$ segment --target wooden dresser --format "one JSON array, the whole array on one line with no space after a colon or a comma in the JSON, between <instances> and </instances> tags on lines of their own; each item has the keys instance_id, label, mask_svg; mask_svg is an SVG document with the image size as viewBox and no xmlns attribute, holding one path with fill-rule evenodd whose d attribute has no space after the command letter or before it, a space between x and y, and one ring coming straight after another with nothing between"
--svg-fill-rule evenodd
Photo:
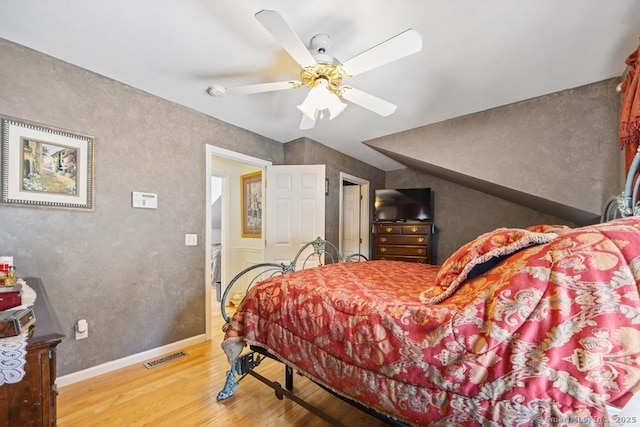
<instances>
[{"instance_id":1,"label":"wooden dresser","mask_svg":"<svg viewBox=\"0 0 640 427\"><path fill-rule=\"evenodd\" d=\"M433 223L429 222L374 222L374 230L373 259L384 260L394 260L424 263L431 263L431 239L433 228Z\"/></svg>"},{"instance_id":2,"label":"wooden dresser","mask_svg":"<svg viewBox=\"0 0 640 427\"><path fill-rule=\"evenodd\" d=\"M36 301L33 308L36 318L36 324L31 328L27 346L27 352L24 378L20 382L13 384L5 384L0 386L0 427L10 427L43 426L52 427L56 425L56 406L57 392L55 384L56 376L56 348L64 336L61 331L60 324L49 300L41 280L37 278L25 278L26 283L37 293Z\"/></svg>"}]
</instances>

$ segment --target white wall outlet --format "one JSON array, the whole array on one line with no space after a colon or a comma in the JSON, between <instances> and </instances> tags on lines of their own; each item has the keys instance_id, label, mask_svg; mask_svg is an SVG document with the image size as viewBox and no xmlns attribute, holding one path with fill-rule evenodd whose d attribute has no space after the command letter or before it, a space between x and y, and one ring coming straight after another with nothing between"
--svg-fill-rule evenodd
<instances>
[{"instance_id":1,"label":"white wall outlet","mask_svg":"<svg viewBox=\"0 0 640 427\"><path fill-rule=\"evenodd\" d=\"M75 339L78 340L83 339L88 337L88 323L85 319L81 319L79 320L78 320L75 326Z\"/></svg>"},{"instance_id":2,"label":"white wall outlet","mask_svg":"<svg viewBox=\"0 0 640 427\"><path fill-rule=\"evenodd\" d=\"M185 245L188 246L196 246L197 244L197 234L185 234Z\"/></svg>"}]
</instances>

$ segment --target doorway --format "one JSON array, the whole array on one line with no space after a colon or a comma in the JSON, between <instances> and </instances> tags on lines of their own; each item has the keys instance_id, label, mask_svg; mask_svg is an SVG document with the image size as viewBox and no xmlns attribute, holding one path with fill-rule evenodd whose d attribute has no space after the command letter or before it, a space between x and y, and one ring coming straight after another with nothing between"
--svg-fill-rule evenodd
<instances>
[{"instance_id":1,"label":"doorway","mask_svg":"<svg viewBox=\"0 0 640 427\"><path fill-rule=\"evenodd\" d=\"M210 224L211 236L210 253L211 283L215 290L215 300L220 303L222 292L222 287L221 289L222 279L221 273L222 267L221 263L222 259L221 249L222 251L222 206L223 196L222 187L226 184L224 177L211 175L211 200L210 204L211 214L211 220Z\"/></svg>"},{"instance_id":2,"label":"doorway","mask_svg":"<svg viewBox=\"0 0 640 427\"><path fill-rule=\"evenodd\" d=\"M221 194L220 199L220 229L214 231L210 225L205 228L206 280L206 337L211 340L212 317L218 310L211 308L221 305L213 303L216 299L215 284L211 281L214 251L212 245L219 239L220 271L220 296L224 295L225 288L237 273L253 265L267 261L276 262L268 257L285 256L287 262L291 261L293 255L286 256L287 246L295 254L304 243L324 235L325 205L325 165L274 165L270 162L224 149L206 145L206 223L212 224L214 208L212 209L214 176L220 179ZM242 230L243 215L240 214L244 187L241 183L243 176L255 175L257 171L263 173L260 194L265 195L266 210L262 208L262 234L247 236ZM243 291L235 288L228 297L232 302L237 296L237 303L242 297ZM270 212L270 225L266 224L266 212ZM267 192L265 182L268 175L270 184Z\"/></svg>"},{"instance_id":3,"label":"doorway","mask_svg":"<svg viewBox=\"0 0 640 427\"><path fill-rule=\"evenodd\" d=\"M370 234L369 230L370 216L370 209L369 205L370 197L370 185L369 181L363 179L340 171L339 200L339 244L338 248L341 254L347 256L357 253L363 254L370 259Z\"/></svg>"},{"instance_id":4,"label":"doorway","mask_svg":"<svg viewBox=\"0 0 640 427\"><path fill-rule=\"evenodd\" d=\"M229 282L231 272L236 271L245 263L264 262L264 239L240 239L240 230L238 210L240 205L240 175L258 171L264 171L271 162L214 146L206 145L206 199L205 254L207 262L205 264L205 319L207 319L205 329L206 339L212 339L212 316L220 314L211 309L216 301L216 284L212 277L214 270L214 255L219 255L219 268L220 296L224 291L224 285ZM214 203L214 188L219 185L220 194L218 204ZM214 222L215 216L219 214L219 222ZM215 243L220 245L214 248Z\"/></svg>"}]
</instances>

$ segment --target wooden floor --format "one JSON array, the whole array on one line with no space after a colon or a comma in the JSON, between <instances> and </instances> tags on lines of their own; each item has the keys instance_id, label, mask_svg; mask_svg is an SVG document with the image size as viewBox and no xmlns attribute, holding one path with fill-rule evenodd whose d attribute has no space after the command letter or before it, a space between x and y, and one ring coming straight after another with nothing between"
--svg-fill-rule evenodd
<instances>
[{"instance_id":1,"label":"wooden floor","mask_svg":"<svg viewBox=\"0 0 640 427\"><path fill-rule=\"evenodd\" d=\"M226 357L220 347L222 318L219 314L214 316L214 336L211 341L184 348L188 355L148 369L141 363L64 387L59 388L57 421L59 427L87 426L183 426L325 426L329 424L288 399L277 400L272 389L251 376L244 378L230 399L218 402L215 395L223 388L225 372L229 369ZM301 376L294 375L294 392L322 409L347 426L385 426L383 422L365 414L333 396ZM284 384L283 365L271 360L266 360L255 370L268 378Z\"/></svg>"}]
</instances>

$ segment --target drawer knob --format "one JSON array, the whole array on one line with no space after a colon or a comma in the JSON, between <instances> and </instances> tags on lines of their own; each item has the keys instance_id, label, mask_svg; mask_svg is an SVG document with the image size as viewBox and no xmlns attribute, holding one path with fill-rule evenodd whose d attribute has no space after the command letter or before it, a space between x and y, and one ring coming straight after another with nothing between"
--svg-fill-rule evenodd
<instances>
[{"instance_id":1,"label":"drawer knob","mask_svg":"<svg viewBox=\"0 0 640 427\"><path fill-rule=\"evenodd\" d=\"M386 247L381 247L380 250L382 252L386 252L387 248L386 250Z\"/></svg>"},{"instance_id":2,"label":"drawer knob","mask_svg":"<svg viewBox=\"0 0 640 427\"><path fill-rule=\"evenodd\" d=\"M384 230L389 233L392 232L393 228L389 227L388 227Z\"/></svg>"},{"instance_id":3,"label":"drawer knob","mask_svg":"<svg viewBox=\"0 0 640 427\"><path fill-rule=\"evenodd\" d=\"M420 237L421 238L417 238L417 241L420 243L424 242L424 238Z\"/></svg>"},{"instance_id":4,"label":"drawer knob","mask_svg":"<svg viewBox=\"0 0 640 427\"><path fill-rule=\"evenodd\" d=\"M383 237L379 240L382 242L386 242L387 240L387 239Z\"/></svg>"},{"instance_id":5,"label":"drawer knob","mask_svg":"<svg viewBox=\"0 0 640 427\"><path fill-rule=\"evenodd\" d=\"M411 231L414 232L414 233L418 231L418 228L416 227L411 227Z\"/></svg>"},{"instance_id":6,"label":"drawer knob","mask_svg":"<svg viewBox=\"0 0 640 427\"><path fill-rule=\"evenodd\" d=\"M425 251L423 249L417 249L417 253L421 254Z\"/></svg>"}]
</instances>

